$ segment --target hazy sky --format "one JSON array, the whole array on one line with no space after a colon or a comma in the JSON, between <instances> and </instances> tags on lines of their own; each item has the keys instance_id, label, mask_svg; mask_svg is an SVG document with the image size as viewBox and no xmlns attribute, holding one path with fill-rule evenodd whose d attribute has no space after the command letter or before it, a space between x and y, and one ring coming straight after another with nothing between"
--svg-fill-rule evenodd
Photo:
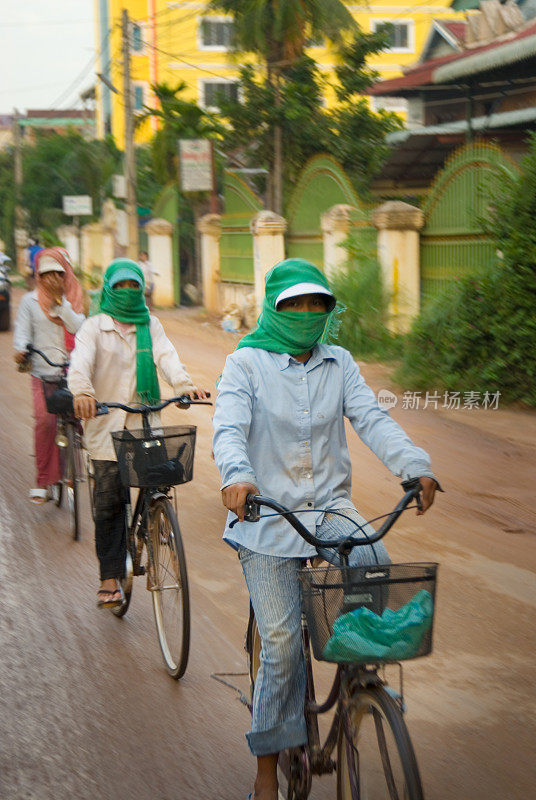
<instances>
[{"instance_id":1,"label":"hazy sky","mask_svg":"<svg viewBox=\"0 0 536 800\"><path fill-rule=\"evenodd\" d=\"M14 107L23 112L28 108L66 108L78 104L78 94L95 81L94 46L94 0L0 0L0 113L11 113Z\"/></svg>"}]
</instances>

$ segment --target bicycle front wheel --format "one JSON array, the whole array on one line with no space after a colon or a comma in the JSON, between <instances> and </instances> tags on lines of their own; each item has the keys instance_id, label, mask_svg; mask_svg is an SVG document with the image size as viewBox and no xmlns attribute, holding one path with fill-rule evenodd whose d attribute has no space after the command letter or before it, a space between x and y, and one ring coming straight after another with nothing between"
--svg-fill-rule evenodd
<instances>
[{"instance_id":1,"label":"bicycle front wheel","mask_svg":"<svg viewBox=\"0 0 536 800\"><path fill-rule=\"evenodd\" d=\"M360 690L351 700L341 716L338 745L337 782L337 800L423 800L423 792L418 767L413 748L398 702L381 685Z\"/></svg>"},{"instance_id":2,"label":"bicycle front wheel","mask_svg":"<svg viewBox=\"0 0 536 800\"><path fill-rule=\"evenodd\" d=\"M148 525L149 541L149 587L152 591L153 607L159 642L167 671L173 678L178 679L184 674L188 661L190 637L190 615L188 581L185 556L179 526L173 507L167 499L160 498L151 505Z\"/></svg>"},{"instance_id":3,"label":"bicycle front wheel","mask_svg":"<svg viewBox=\"0 0 536 800\"><path fill-rule=\"evenodd\" d=\"M68 446L67 453L67 479L66 483L68 506L70 514L71 526L71 532L74 540L79 542L81 534L80 507L80 498L79 483L82 478L82 459L79 441L79 437L73 425L67 425Z\"/></svg>"}]
</instances>

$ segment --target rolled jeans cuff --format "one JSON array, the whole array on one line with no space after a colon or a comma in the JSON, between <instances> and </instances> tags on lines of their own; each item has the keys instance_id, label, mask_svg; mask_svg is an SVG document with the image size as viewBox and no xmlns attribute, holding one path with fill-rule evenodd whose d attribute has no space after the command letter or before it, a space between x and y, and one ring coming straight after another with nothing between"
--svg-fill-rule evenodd
<instances>
[{"instance_id":1,"label":"rolled jeans cuff","mask_svg":"<svg viewBox=\"0 0 536 800\"><path fill-rule=\"evenodd\" d=\"M262 756L274 754L291 747L298 747L306 744L308 739L305 719L302 712L300 715L284 722L277 726L269 730L252 732L247 733L246 736L251 753L255 756Z\"/></svg>"}]
</instances>

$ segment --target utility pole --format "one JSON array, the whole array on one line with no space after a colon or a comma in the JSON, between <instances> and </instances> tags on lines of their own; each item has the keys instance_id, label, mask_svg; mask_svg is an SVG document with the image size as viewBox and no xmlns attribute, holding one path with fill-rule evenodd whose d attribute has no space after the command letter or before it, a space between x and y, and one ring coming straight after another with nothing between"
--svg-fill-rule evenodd
<instances>
[{"instance_id":1,"label":"utility pole","mask_svg":"<svg viewBox=\"0 0 536 800\"><path fill-rule=\"evenodd\" d=\"M27 233L24 226L24 211L21 205L21 195L23 179L22 162L21 143L19 117L18 109L14 109L12 127L14 154L14 169L15 191L15 231L16 265L18 270L22 275L26 270L26 261Z\"/></svg>"},{"instance_id":2,"label":"utility pole","mask_svg":"<svg viewBox=\"0 0 536 800\"><path fill-rule=\"evenodd\" d=\"M124 168L126 187L126 210L128 222L128 234L127 257L137 261L138 255L138 221L136 197L136 176L134 146L134 127L132 93L130 74L130 23L128 11L123 8L122 17L122 38L124 81L125 133L125 155Z\"/></svg>"}]
</instances>

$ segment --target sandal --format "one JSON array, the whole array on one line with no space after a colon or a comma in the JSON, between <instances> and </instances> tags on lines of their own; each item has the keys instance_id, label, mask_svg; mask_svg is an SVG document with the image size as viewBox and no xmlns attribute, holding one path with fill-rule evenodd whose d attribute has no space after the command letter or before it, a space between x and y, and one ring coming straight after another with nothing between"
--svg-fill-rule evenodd
<instances>
[{"instance_id":1,"label":"sandal","mask_svg":"<svg viewBox=\"0 0 536 800\"><path fill-rule=\"evenodd\" d=\"M117 588L113 590L99 589L97 593L97 608L107 608L116 607L122 605L124 601L124 594L121 586L117 586Z\"/></svg>"},{"instance_id":2,"label":"sandal","mask_svg":"<svg viewBox=\"0 0 536 800\"><path fill-rule=\"evenodd\" d=\"M30 500L33 504L41 505L47 502L49 498L48 493L48 489L46 488L37 487L30 490L29 494Z\"/></svg>"}]
</instances>

